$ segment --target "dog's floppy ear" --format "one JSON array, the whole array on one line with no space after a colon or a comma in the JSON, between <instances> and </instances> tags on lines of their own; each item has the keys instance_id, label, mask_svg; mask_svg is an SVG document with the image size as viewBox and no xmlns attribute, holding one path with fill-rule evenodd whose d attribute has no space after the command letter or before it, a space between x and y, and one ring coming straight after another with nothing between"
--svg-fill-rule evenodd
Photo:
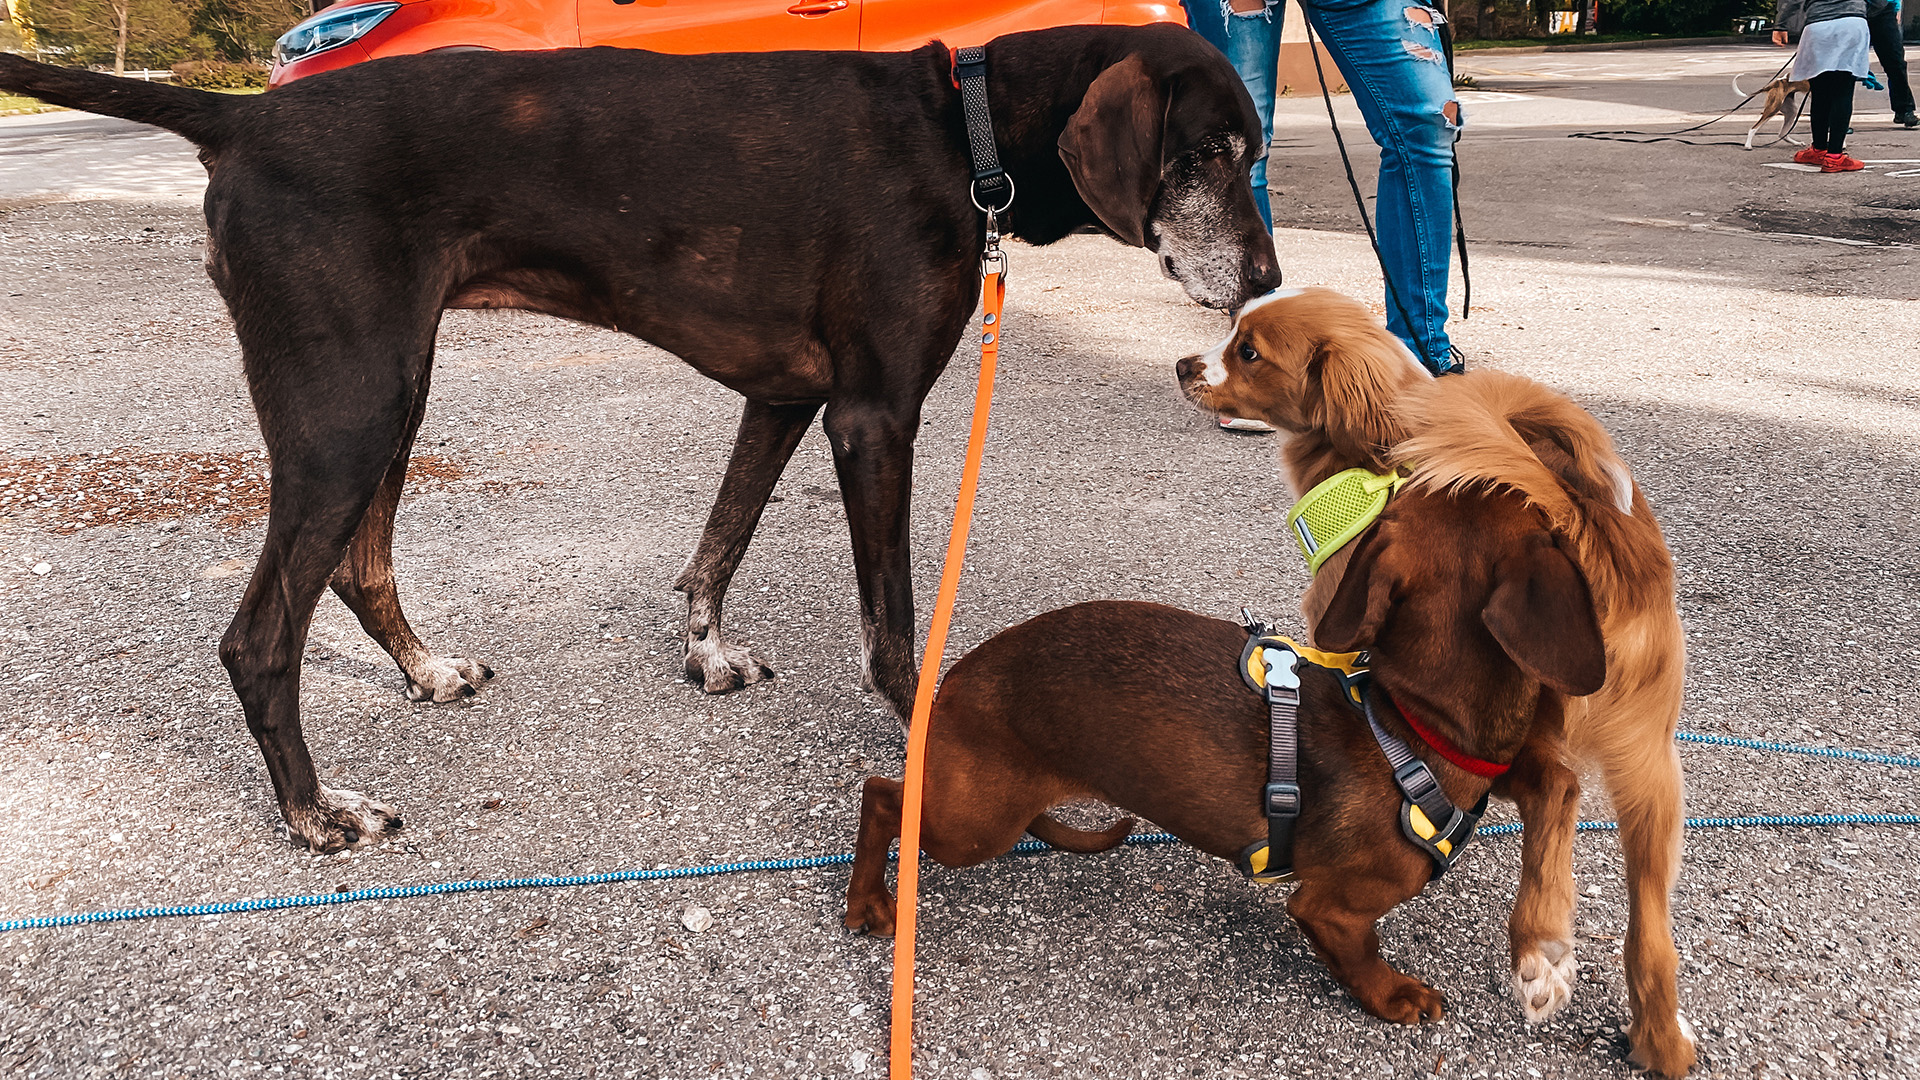
<instances>
[{"instance_id":1,"label":"dog's floppy ear","mask_svg":"<svg viewBox=\"0 0 1920 1080\"><path fill-rule=\"evenodd\" d=\"M1370 531L1355 542L1358 546L1348 560L1336 593L1313 627L1312 636L1316 647L1333 652L1361 651L1373 644L1392 607L1398 579L1381 555L1390 545L1377 541L1378 529Z\"/></svg>"},{"instance_id":2,"label":"dog's floppy ear","mask_svg":"<svg viewBox=\"0 0 1920 1080\"><path fill-rule=\"evenodd\" d=\"M1363 462L1377 472L1389 468L1388 452L1406 433L1390 408L1390 402L1404 381L1411 360L1401 354L1398 342L1387 337L1386 331L1371 332L1371 328L1353 329L1322 342L1311 367L1318 374L1324 410L1323 421L1328 439L1344 461Z\"/></svg>"},{"instance_id":3,"label":"dog's floppy ear","mask_svg":"<svg viewBox=\"0 0 1920 1080\"><path fill-rule=\"evenodd\" d=\"M1146 217L1161 180L1165 117L1168 99L1139 56L1131 56L1108 67L1093 82L1058 140L1058 149L1080 196L1113 233L1132 246L1145 246Z\"/></svg>"},{"instance_id":4,"label":"dog's floppy ear","mask_svg":"<svg viewBox=\"0 0 1920 1080\"><path fill-rule=\"evenodd\" d=\"M1521 669L1553 689L1578 697L1596 692L1604 683L1606 675L1605 648L1588 585L1567 555L1541 536L1522 553L1508 556L1497 566L1497 583L1481 618L1496 640Z\"/></svg>"}]
</instances>

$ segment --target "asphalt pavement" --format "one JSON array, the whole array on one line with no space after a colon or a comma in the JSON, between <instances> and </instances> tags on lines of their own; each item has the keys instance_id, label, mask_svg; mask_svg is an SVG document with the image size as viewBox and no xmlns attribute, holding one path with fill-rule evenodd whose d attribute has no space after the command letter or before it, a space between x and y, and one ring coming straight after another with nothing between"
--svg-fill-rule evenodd
<instances>
[{"instance_id":1,"label":"asphalt pavement","mask_svg":"<svg viewBox=\"0 0 1920 1080\"><path fill-rule=\"evenodd\" d=\"M864 776L899 773L902 734L859 683L854 581L830 457L817 428L795 457L733 587L727 625L772 658L777 681L709 698L680 679L678 569L696 538L731 442L739 399L635 339L522 314L450 312L396 544L402 599L430 646L487 661L500 674L476 699L448 706L408 704L401 677L335 599L321 601L303 670L305 728L327 780L398 803L408 826L392 844L319 859L282 843L266 776L215 653L261 539L264 464L225 310L204 276L197 162L183 141L120 122L49 113L0 124L0 919L448 881L684 866L848 851ZM1474 241L1472 312L1454 331L1471 364L1522 372L1570 392L1612 429L1674 547L1690 653L1686 730L1913 755L1920 587L1915 496L1920 142L1862 93L1852 149L1871 169L1832 177L1784 166L1790 149L1741 150L1738 118L1707 128L1703 145L1568 138L1583 131L1672 131L1715 117L1785 56L1734 47L1482 57L1466 54L1463 214ZM0 933L0 1076L869 1077L884 1074L890 947L840 929L842 867ZM1625 1077L1624 892L1616 843L1592 832L1576 843L1581 979L1567 1011L1530 1029L1506 991L1505 920L1517 878L1518 842L1495 836L1380 926L1389 960L1447 994L1448 1018L1413 1030L1365 1017L1312 956L1273 889L1180 846L1018 857L923 877L918 1071L927 1077ZM1291 621L1306 576L1279 523L1287 501L1270 438L1224 434L1178 400L1172 361L1218 340L1225 317L1193 307L1141 251L1078 235L1048 249L1015 248L994 424L950 657L1028 615L1089 598L1146 598L1228 618L1244 603ZM1702 1077L1892 1077L1920 1070L1920 829L1860 827L1691 831L1674 906L1683 1009L1700 1035ZM1380 285L1317 99L1284 100L1273 159L1279 250L1291 284L1326 284L1377 301ZM1912 770L1686 745L1690 815L1910 812L1920 809ZM930 610L964 440L976 358L963 349L927 404L915 505L916 588ZM1367 189L1373 157L1349 101L1336 102Z\"/></svg>"}]
</instances>

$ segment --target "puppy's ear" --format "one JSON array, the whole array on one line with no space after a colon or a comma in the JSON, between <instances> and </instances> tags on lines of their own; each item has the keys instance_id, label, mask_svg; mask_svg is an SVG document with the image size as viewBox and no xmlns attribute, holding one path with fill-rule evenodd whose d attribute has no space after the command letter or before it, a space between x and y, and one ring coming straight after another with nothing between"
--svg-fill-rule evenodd
<instances>
[{"instance_id":1,"label":"puppy's ear","mask_svg":"<svg viewBox=\"0 0 1920 1080\"><path fill-rule=\"evenodd\" d=\"M1523 552L1503 559L1497 570L1497 584L1482 614L1482 620L1497 641L1520 668L1549 687L1575 697L1597 692L1606 679L1606 653L1590 592L1583 576L1563 552L1541 536Z\"/></svg>"},{"instance_id":2,"label":"puppy's ear","mask_svg":"<svg viewBox=\"0 0 1920 1080\"><path fill-rule=\"evenodd\" d=\"M1324 403L1324 427L1335 451L1346 461L1363 462L1377 472L1389 468L1388 451L1406 435L1389 406L1408 376L1410 360L1399 354L1397 342L1383 340L1385 330L1376 334L1363 332L1343 334L1323 343L1315 359Z\"/></svg>"},{"instance_id":3,"label":"puppy's ear","mask_svg":"<svg viewBox=\"0 0 1920 1080\"><path fill-rule=\"evenodd\" d=\"M1095 79L1058 140L1058 150L1081 197L1111 231L1130 246L1145 246L1146 215L1160 184L1167 99L1139 56L1130 57L1110 66Z\"/></svg>"},{"instance_id":4,"label":"puppy's ear","mask_svg":"<svg viewBox=\"0 0 1920 1080\"><path fill-rule=\"evenodd\" d=\"M1379 531L1375 528L1356 541L1359 546L1348 560L1336 593L1312 629L1313 642L1319 648L1334 652L1358 651L1372 645L1392 608L1398 578L1381 554L1391 545L1376 541Z\"/></svg>"}]
</instances>

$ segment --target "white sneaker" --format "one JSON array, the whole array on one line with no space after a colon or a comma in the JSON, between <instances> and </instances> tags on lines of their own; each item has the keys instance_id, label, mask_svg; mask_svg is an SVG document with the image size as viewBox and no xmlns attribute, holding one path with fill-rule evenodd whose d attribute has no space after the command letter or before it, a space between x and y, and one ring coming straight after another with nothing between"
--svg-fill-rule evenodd
<instances>
[{"instance_id":1,"label":"white sneaker","mask_svg":"<svg viewBox=\"0 0 1920 1080\"><path fill-rule=\"evenodd\" d=\"M1223 416L1218 417L1218 426L1223 430L1253 433L1273 433L1278 430L1262 420Z\"/></svg>"}]
</instances>

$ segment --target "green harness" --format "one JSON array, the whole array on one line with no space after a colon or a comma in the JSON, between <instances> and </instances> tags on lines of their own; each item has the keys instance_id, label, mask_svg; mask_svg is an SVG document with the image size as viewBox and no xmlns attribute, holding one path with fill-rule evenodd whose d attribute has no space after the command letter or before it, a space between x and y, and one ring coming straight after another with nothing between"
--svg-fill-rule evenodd
<instances>
[{"instance_id":1,"label":"green harness","mask_svg":"<svg viewBox=\"0 0 1920 1080\"><path fill-rule=\"evenodd\" d=\"M1324 561L1370 527L1383 511L1390 497L1410 480L1397 471L1379 475L1364 468L1352 468L1335 474L1308 491L1287 511L1286 520L1312 573L1316 574Z\"/></svg>"}]
</instances>

